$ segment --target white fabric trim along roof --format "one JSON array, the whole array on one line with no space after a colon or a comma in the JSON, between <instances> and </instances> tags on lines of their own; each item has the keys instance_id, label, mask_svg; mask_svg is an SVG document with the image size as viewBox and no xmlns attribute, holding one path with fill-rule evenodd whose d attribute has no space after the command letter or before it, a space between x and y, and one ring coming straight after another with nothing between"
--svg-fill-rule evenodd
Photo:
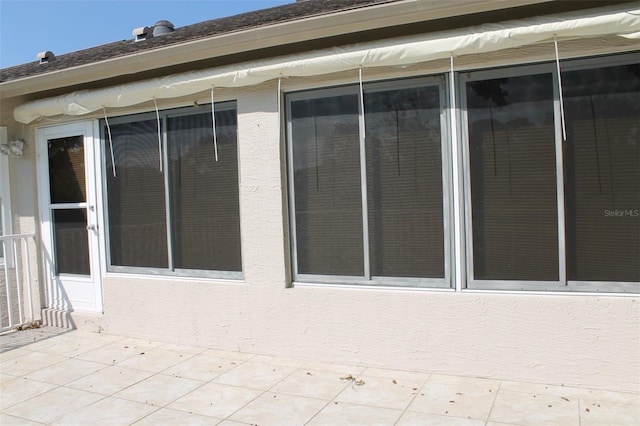
<instances>
[{"instance_id":1,"label":"white fabric trim along roof","mask_svg":"<svg viewBox=\"0 0 640 426\"><path fill-rule=\"evenodd\" d=\"M622 9L618 7L538 17L477 26L417 36L403 37L345 47L318 50L301 54L171 75L165 77L124 84L102 89L78 91L65 95L33 101L19 106L14 110L14 118L20 123L29 123L40 118L64 115L78 116L109 108L127 107L156 99L174 98L207 91L214 87L238 87L254 85L270 80L285 77L305 77L371 67L390 66L404 66L454 56L483 53L546 42L592 37L616 35L628 38L640 38L640 9Z\"/></svg>"}]
</instances>

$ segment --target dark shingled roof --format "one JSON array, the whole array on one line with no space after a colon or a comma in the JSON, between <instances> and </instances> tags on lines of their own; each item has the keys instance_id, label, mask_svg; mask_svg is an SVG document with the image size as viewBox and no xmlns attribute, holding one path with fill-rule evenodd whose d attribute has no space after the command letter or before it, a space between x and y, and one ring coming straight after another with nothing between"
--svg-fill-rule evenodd
<instances>
[{"instance_id":1,"label":"dark shingled roof","mask_svg":"<svg viewBox=\"0 0 640 426\"><path fill-rule=\"evenodd\" d=\"M133 38L65 54L56 55L56 60L43 65L36 61L0 70L0 82L38 75L128 55L139 52L223 34L235 32L304 18L374 5L392 2L400 0L306 0L280 6L202 22L178 28L174 32L140 42L136 42Z\"/></svg>"}]
</instances>

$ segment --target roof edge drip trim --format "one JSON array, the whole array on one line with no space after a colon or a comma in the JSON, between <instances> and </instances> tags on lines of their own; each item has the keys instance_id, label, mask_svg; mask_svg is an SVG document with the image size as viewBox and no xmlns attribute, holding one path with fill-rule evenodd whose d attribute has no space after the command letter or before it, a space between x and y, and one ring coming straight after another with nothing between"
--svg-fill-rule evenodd
<instances>
[{"instance_id":1,"label":"roof edge drip trim","mask_svg":"<svg viewBox=\"0 0 640 426\"><path fill-rule=\"evenodd\" d=\"M621 9L617 7L554 15L482 25L418 36L403 37L342 47L318 50L292 56L273 58L229 66L182 73L100 89L79 91L65 95L28 102L15 108L14 117L16 121L27 124L41 118L63 115L80 116L107 108L121 108L135 105L155 99L175 98L207 91L213 86L217 88L249 86L284 77L306 77L371 67L392 66L405 66L455 56L484 53L540 43L590 37L614 35L637 39L640 35L640 9Z\"/></svg>"}]
</instances>

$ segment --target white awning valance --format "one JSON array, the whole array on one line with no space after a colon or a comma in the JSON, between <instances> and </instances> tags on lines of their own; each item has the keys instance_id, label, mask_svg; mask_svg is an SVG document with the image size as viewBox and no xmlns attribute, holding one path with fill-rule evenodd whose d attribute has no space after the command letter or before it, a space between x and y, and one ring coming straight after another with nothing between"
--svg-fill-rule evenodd
<instances>
[{"instance_id":1,"label":"white awning valance","mask_svg":"<svg viewBox=\"0 0 640 426\"><path fill-rule=\"evenodd\" d=\"M449 57L483 53L546 42L615 35L630 38L640 38L640 9L606 8L595 10L545 16L466 28L417 36L395 38L381 41L313 51L306 53L216 68L170 75L165 77L129 83L102 89L80 91L61 96L33 101L19 106L13 111L17 122L28 123L40 118L62 115L83 115L109 108L127 107L156 99L174 98L207 91L214 87L238 87L254 85L270 80L285 77L306 77L371 67L392 66L405 66Z\"/></svg>"}]
</instances>

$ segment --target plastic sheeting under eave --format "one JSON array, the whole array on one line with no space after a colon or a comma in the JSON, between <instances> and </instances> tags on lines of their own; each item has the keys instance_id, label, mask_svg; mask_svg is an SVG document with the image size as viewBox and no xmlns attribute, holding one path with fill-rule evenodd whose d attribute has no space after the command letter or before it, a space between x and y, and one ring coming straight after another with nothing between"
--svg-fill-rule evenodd
<instances>
[{"instance_id":1,"label":"plastic sheeting under eave","mask_svg":"<svg viewBox=\"0 0 640 426\"><path fill-rule=\"evenodd\" d=\"M34 101L18 106L14 111L14 118L20 123L29 123L39 118L63 115L83 115L107 108L127 107L156 99L175 98L206 91L214 87L238 87L255 85L270 80L285 77L306 77L371 67L392 66L404 66L439 59L470 54L477 54L551 41L614 35L636 39L640 33L640 9L615 9L607 8L586 12L538 17L495 24L486 24L474 27L419 36L397 38L340 48L324 49L301 54L199 71L189 72L148 80L124 84L103 89L80 91L61 96Z\"/></svg>"}]
</instances>

